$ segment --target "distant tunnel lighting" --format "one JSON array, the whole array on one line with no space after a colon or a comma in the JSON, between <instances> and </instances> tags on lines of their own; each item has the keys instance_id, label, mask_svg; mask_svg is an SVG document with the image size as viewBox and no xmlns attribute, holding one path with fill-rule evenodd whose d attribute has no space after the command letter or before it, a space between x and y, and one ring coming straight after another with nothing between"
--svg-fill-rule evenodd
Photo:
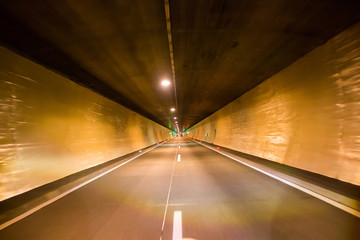
<instances>
[{"instance_id":1,"label":"distant tunnel lighting","mask_svg":"<svg viewBox=\"0 0 360 240\"><path fill-rule=\"evenodd\" d=\"M177 117L174 117L174 119L177 119Z\"/></svg>"},{"instance_id":2,"label":"distant tunnel lighting","mask_svg":"<svg viewBox=\"0 0 360 240\"><path fill-rule=\"evenodd\" d=\"M170 81L166 79L165 79L161 81L161 85L166 87L167 86L171 85L170 84Z\"/></svg>"},{"instance_id":3,"label":"distant tunnel lighting","mask_svg":"<svg viewBox=\"0 0 360 240\"><path fill-rule=\"evenodd\" d=\"M175 111L175 108L171 108L170 111L173 112Z\"/></svg>"}]
</instances>

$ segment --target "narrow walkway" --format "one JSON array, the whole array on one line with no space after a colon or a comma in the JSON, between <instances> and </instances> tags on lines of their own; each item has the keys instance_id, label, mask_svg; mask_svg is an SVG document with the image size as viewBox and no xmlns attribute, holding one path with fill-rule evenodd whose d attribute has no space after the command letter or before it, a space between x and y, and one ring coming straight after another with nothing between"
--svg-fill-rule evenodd
<instances>
[{"instance_id":1,"label":"narrow walkway","mask_svg":"<svg viewBox=\"0 0 360 240\"><path fill-rule=\"evenodd\" d=\"M360 239L360 219L311 196L186 139L182 138L175 138L170 141L77 190L47 206L18 222L0 231L0 239L80 239L161 239L175 239L180 236L190 239L324 239Z\"/></svg>"}]
</instances>

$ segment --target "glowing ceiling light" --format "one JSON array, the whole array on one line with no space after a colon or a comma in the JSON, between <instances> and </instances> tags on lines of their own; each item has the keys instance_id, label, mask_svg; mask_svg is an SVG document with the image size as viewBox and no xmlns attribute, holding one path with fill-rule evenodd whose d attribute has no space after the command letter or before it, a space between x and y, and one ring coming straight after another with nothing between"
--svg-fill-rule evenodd
<instances>
[{"instance_id":1,"label":"glowing ceiling light","mask_svg":"<svg viewBox=\"0 0 360 240\"><path fill-rule=\"evenodd\" d=\"M166 79L165 79L161 81L161 85L166 87L167 86L171 85L170 84L170 81Z\"/></svg>"},{"instance_id":2,"label":"glowing ceiling light","mask_svg":"<svg viewBox=\"0 0 360 240\"><path fill-rule=\"evenodd\" d=\"M174 117L174 119L177 119L177 117Z\"/></svg>"},{"instance_id":3,"label":"glowing ceiling light","mask_svg":"<svg viewBox=\"0 0 360 240\"><path fill-rule=\"evenodd\" d=\"M170 110L171 112L175 112L175 108L171 108Z\"/></svg>"}]
</instances>

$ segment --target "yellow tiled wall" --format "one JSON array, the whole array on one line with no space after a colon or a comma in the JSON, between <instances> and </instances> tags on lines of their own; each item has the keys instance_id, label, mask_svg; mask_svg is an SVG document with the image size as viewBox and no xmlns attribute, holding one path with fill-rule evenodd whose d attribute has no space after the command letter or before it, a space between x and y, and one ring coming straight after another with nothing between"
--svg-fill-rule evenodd
<instances>
[{"instance_id":1,"label":"yellow tiled wall","mask_svg":"<svg viewBox=\"0 0 360 240\"><path fill-rule=\"evenodd\" d=\"M64 77L20 56L5 48L0 46L0 201L39 186L79 171L104 162L155 143L169 137L169 130L123 107L116 103L74 83Z\"/></svg>"},{"instance_id":2,"label":"yellow tiled wall","mask_svg":"<svg viewBox=\"0 0 360 240\"><path fill-rule=\"evenodd\" d=\"M190 136L253 155L317 173L355 184L360 185L360 23L344 31L267 80L199 123L190 129Z\"/></svg>"}]
</instances>

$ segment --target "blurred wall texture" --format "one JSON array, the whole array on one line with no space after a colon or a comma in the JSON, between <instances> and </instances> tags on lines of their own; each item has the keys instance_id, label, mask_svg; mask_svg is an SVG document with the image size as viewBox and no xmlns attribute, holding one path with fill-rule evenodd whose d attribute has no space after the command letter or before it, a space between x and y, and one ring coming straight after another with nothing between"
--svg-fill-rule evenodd
<instances>
[{"instance_id":1,"label":"blurred wall texture","mask_svg":"<svg viewBox=\"0 0 360 240\"><path fill-rule=\"evenodd\" d=\"M190 129L189 136L246 153L334 178L360 186L360 23L339 34L321 46L315 49L289 66L202 121Z\"/></svg>"},{"instance_id":2,"label":"blurred wall texture","mask_svg":"<svg viewBox=\"0 0 360 240\"><path fill-rule=\"evenodd\" d=\"M156 123L109 100L87 89L82 87L59 75L0 46L0 201L79 171L107 161L165 139L169 137L169 131Z\"/></svg>"}]
</instances>

